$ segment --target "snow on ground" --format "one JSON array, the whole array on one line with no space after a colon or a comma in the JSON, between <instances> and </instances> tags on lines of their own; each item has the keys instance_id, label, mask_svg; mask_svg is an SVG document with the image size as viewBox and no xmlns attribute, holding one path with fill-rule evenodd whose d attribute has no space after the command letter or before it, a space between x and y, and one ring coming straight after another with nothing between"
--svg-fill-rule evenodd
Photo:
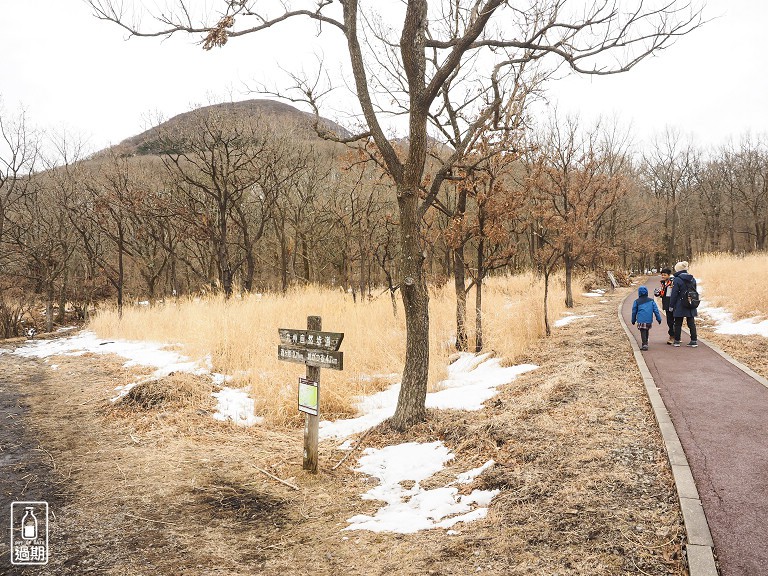
<instances>
[{"instance_id":1,"label":"snow on ground","mask_svg":"<svg viewBox=\"0 0 768 576\"><path fill-rule=\"evenodd\" d=\"M485 518L489 504L499 491L474 490L469 494L461 495L455 484L468 484L495 464L492 460L477 468L459 474L448 485L432 489L423 489L419 484L441 470L454 456L441 441L423 444L409 443L364 451L355 470L379 479L379 485L362 495L363 499L382 501L386 504L373 515L358 515L349 519L345 530L366 530L381 532L413 533L423 529L442 528L455 535L453 528L458 523ZM178 371L209 375L221 389L212 395L219 401L215 419L232 420L241 425L251 425L262 422L261 418L254 416L254 402L245 391L221 386L230 377L211 373L210 356L200 362L191 360L163 343L138 341L103 340L86 331L71 337L54 340L29 341L12 353L22 356L46 359L54 355L115 354L127 359L124 366L150 366L156 369L150 378L159 378ZM426 407L444 409L481 410L485 401L497 394L498 387L537 367L531 364L502 367L499 359L487 354L478 355L463 353L448 368L448 378L440 383L441 390L427 395ZM358 406L362 415L358 418L333 422L321 422L320 438L346 437L374 426L393 415L399 392L399 384L387 390L361 399ZM120 394L114 400L127 392L134 384L120 388ZM352 446L348 440L338 448L348 451ZM413 482L412 486L406 489L401 482Z\"/></svg>"},{"instance_id":2,"label":"snow on ground","mask_svg":"<svg viewBox=\"0 0 768 576\"><path fill-rule=\"evenodd\" d=\"M84 331L71 337L49 340L27 341L24 346L15 349L12 353L24 357L47 358L57 355L78 356L88 353L101 354L114 354L127 359L123 367L144 366L154 367L155 371L151 375L124 386L116 387L118 394L112 401L117 401L134 387L143 382L165 377L174 372L184 372L200 375L209 375L222 390L214 394L218 401L218 410L213 417L220 420L231 419L241 425L251 425L262 421L253 414L253 402L244 391L223 387L224 382L231 378L221 374L213 373L210 356L198 361L193 361L179 352L171 349L169 344L149 341L105 340L98 338L94 332ZM52 365L51 369L56 369L59 365Z\"/></svg>"},{"instance_id":3,"label":"snow on ground","mask_svg":"<svg viewBox=\"0 0 768 576\"><path fill-rule=\"evenodd\" d=\"M490 354L475 355L463 352L458 359L448 367L448 378L440 383L441 390L427 394L426 407L438 409L479 410L483 408L483 403L497 394L498 386L511 382L519 375L537 368L536 364L525 364L508 367L502 367L498 358L490 358ZM320 422L319 438L337 438L342 439L376 426L393 415L399 394L400 384L396 384L388 389L373 395L362 398L357 407L362 416L351 419Z\"/></svg>"},{"instance_id":4,"label":"snow on ground","mask_svg":"<svg viewBox=\"0 0 768 576\"><path fill-rule=\"evenodd\" d=\"M426 490L419 484L441 470L454 456L441 441L430 443L407 443L378 449L372 448L366 449L360 459L356 471L365 473L379 480L379 484L362 495L362 499L382 501L387 504L372 515L357 515L347 520L349 524L344 530L366 530L377 532L413 533L421 530L435 528L451 528L459 522L467 522L485 517L491 500L498 494L498 490L489 491L475 490L467 495L459 495L457 488L449 486ZM490 461L480 468L459 475L459 479L473 478L494 464ZM411 481L415 484L407 490L400 484L405 481Z\"/></svg>"},{"instance_id":5,"label":"snow on ground","mask_svg":"<svg viewBox=\"0 0 768 576\"><path fill-rule=\"evenodd\" d=\"M729 335L760 335L768 338L768 319L757 317L734 321L732 314L724 308L714 307L707 306L704 300L698 308L699 313L706 314L715 324L714 332Z\"/></svg>"},{"instance_id":6,"label":"snow on ground","mask_svg":"<svg viewBox=\"0 0 768 576\"><path fill-rule=\"evenodd\" d=\"M554 322L554 327L562 327L567 325L576 320L595 317L597 315L574 315L569 313L565 313L568 315Z\"/></svg>"},{"instance_id":7,"label":"snow on ground","mask_svg":"<svg viewBox=\"0 0 768 576\"><path fill-rule=\"evenodd\" d=\"M701 288L705 281L697 277L697 288L701 295L702 299L698 311L699 315L704 314L715 323L714 332L727 335L760 335L768 338L768 319L763 316L758 316L737 321L733 319L732 313L725 308L710 306L707 301L705 291Z\"/></svg>"},{"instance_id":8,"label":"snow on ground","mask_svg":"<svg viewBox=\"0 0 768 576\"><path fill-rule=\"evenodd\" d=\"M601 289L594 289L589 292L585 293L582 293L583 296L590 297L602 297L604 296L606 291Z\"/></svg>"},{"instance_id":9,"label":"snow on ground","mask_svg":"<svg viewBox=\"0 0 768 576\"><path fill-rule=\"evenodd\" d=\"M216 419L221 421L232 420L238 425L247 426L251 426L255 424L260 424L264 421L262 417L255 416L254 409L254 400L248 396L246 389L223 388L220 392L216 392L211 395L217 399L217 412L212 416Z\"/></svg>"},{"instance_id":10,"label":"snow on ground","mask_svg":"<svg viewBox=\"0 0 768 576\"><path fill-rule=\"evenodd\" d=\"M472 469L464 473L459 474L457 478L456 483L463 484L468 484L470 483L485 471L491 468L495 465L495 460L490 460L478 468Z\"/></svg>"}]
</instances>

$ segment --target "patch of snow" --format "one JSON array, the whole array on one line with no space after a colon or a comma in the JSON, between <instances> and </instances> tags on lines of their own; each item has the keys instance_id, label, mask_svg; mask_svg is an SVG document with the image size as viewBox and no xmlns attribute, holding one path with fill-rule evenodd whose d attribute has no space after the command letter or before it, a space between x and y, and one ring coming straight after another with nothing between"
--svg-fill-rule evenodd
<instances>
[{"instance_id":1,"label":"patch of snow","mask_svg":"<svg viewBox=\"0 0 768 576\"><path fill-rule=\"evenodd\" d=\"M254 415L254 400L248 396L247 389L224 388L220 391L212 394L217 400L217 410L213 417L220 421L233 420L238 426L251 426L255 424L262 424L263 418Z\"/></svg>"},{"instance_id":2,"label":"patch of snow","mask_svg":"<svg viewBox=\"0 0 768 576\"><path fill-rule=\"evenodd\" d=\"M457 478L456 483L461 484L468 484L470 483L481 474L495 465L495 461L491 459L481 466L477 468L468 471L464 473L459 474Z\"/></svg>"},{"instance_id":3,"label":"patch of snow","mask_svg":"<svg viewBox=\"0 0 768 576\"><path fill-rule=\"evenodd\" d=\"M498 358L490 358L490 354L477 355L469 353L462 353L457 360L448 367L448 378L440 383L441 390L426 395L426 408L466 410L476 411L483 408L483 403L497 394L499 386L511 382L519 375L539 367L530 363L508 367L502 367ZM373 427L391 417L395 409L401 384L396 384L388 389L360 399L357 407L361 415L357 418L333 421L320 421L319 438L345 438Z\"/></svg>"},{"instance_id":4,"label":"patch of snow","mask_svg":"<svg viewBox=\"0 0 768 576\"><path fill-rule=\"evenodd\" d=\"M591 318L597 315L580 315L582 316L574 315L569 315L554 322L554 327L561 327L565 326L578 319Z\"/></svg>"},{"instance_id":5,"label":"patch of snow","mask_svg":"<svg viewBox=\"0 0 768 576\"><path fill-rule=\"evenodd\" d=\"M459 522L467 522L483 518L487 515L487 507L499 491L486 491L474 490L470 495L458 495L458 489L448 486L427 490L421 488L420 482L440 471L455 456L439 441L429 443L407 443L378 449L370 448L365 450L356 470L377 478L380 484L363 494L362 499L383 501L387 503L373 515L357 515L348 519L349 525L344 530L366 530L377 532L413 533L421 530L435 528L450 528ZM414 481L414 486L407 490L400 484L405 481Z\"/></svg>"},{"instance_id":6,"label":"patch of snow","mask_svg":"<svg viewBox=\"0 0 768 576\"><path fill-rule=\"evenodd\" d=\"M764 337L768 337L768 320L761 317L754 317L736 321L730 312L723 308L717 307L709 307L703 300L698 310L706 315L715 322L715 332L720 334L731 335L759 335Z\"/></svg>"},{"instance_id":7,"label":"patch of snow","mask_svg":"<svg viewBox=\"0 0 768 576\"><path fill-rule=\"evenodd\" d=\"M66 338L47 340L28 341L25 346L15 349L13 353L20 356L46 359L56 355L79 356L87 353L100 354L113 354L125 358L124 367L147 366L156 368L151 375L115 389L119 394L110 400L115 403L137 385L147 381L163 378L175 372L183 372L198 375L209 375L216 386L223 387L224 383L231 380L231 376L212 372L211 356L207 356L198 361L193 361L177 351L167 349L171 344L150 341L108 340L99 339L92 331L84 331L79 334ZM219 402L219 409L213 417L219 420L225 420L230 418L240 425L250 425L259 423L263 420L253 414L254 401L242 390L224 388L214 395Z\"/></svg>"},{"instance_id":8,"label":"patch of snow","mask_svg":"<svg viewBox=\"0 0 768 576\"><path fill-rule=\"evenodd\" d=\"M341 445L337 446L336 450L345 451L349 451L353 448L354 442L350 439L346 439Z\"/></svg>"}]
</instances>

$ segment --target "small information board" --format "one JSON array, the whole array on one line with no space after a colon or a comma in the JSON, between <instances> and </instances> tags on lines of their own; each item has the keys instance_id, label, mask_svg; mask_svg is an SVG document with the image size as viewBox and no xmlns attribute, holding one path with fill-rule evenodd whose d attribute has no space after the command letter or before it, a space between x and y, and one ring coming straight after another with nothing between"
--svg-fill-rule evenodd
<instances>
[{"instance_id":1,"label":"small information board","mask_svg":"<svg viewBox=\"0 0 768 576\"><path fill-rule=\"evenodd\" d=\"M319 383L305 378L299 377L298 400L298 407L299 411L315 416L319 415Z\"/></svg>"}]
</instances>

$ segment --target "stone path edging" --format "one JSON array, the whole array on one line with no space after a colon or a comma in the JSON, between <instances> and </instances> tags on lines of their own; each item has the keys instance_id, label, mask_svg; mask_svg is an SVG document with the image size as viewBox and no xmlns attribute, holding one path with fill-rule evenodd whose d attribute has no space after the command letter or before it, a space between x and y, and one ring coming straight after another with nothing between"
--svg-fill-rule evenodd
<instances>
[{"instance_id":1,"label":"stone path edging","mask_svg":"<svg viewBox=\"0 0 768 576\"><path fill-rule=\"evenodd\" d=\"M622 309L625 299L634 294L630 292L620 302L618 308L619 320L631 344L636 362L640 370L647 393L663 438L672 470L687 536L685 547L690 576L718 576L713 550L713 543L709 528L688 462L676 431L653 378L648 368L635 338L623 318ZM741 365L717 348L705 343L734 364L743 369Z\"/></svg>"}]
</instances>

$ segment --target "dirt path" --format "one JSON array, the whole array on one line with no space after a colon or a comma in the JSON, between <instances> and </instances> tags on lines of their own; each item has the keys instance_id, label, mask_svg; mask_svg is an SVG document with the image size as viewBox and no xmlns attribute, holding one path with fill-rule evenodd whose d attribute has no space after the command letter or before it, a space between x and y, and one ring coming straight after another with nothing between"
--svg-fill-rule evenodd
<instances>
[{"instance_id":1,"label":"dirt path","mask_svg":"<svg viewBox=\"0 0 768 576\"><path fill-rule=\"evenodd\" d=\"M768 573L768 540L765 536L768 523L768 432L768 389L701 342L696 349L686 348L687 335L683 334L683 346L676 348L666 345L666 332L661 325L651 329L649 349L644 357L671 417L688 459L711 531L722 576L762 576ZM624 304L623 313L628 324L633 300L630 296ZM658 284L649 281L649 291ZM639 331L632 330L639 339Z\"/></svg>"},{"instance_id":2,"label":"dirt path","mask_svg":"<svg viewBox=\"0 0 768 576\"><path fill-rule=\"evenodd\" d=\"M0 518L2 522L2 537L0 541L0 574L36 574L45 572L46 568L30 567L12 567L10 559L10 542L8 530L11 503L15 501L47 501L54 508L59 508L62 501L61 494L57 493L51 457L32 429L25 390L44 385L46 371L37 362L13 357L6 353L0 353ZM3 352L9 348L0 348Z\"/></svg>"},{"instance_id":3,"label":"dirt path","mask_svg":"<svg viewBox=\"0 0 768 576\"><path fill-rule=\"evenodd\" d=\"M504 387L482 412L434 411L427 422L401 436L383 427L368 434L363 447L378 447L408 441L442 441L456 454L447 469L422 484L425 488L445 486L455 475L494 459L497 464L465 489L501 489L485 520L456 526L453 534L437 529L407 535L343 530L352 515L373 513L382 504L360 498L375 482L355 470L355 456L334 471L330 470L344 454L336 449L337 442L322 442L318 477L301 471L301 429L237 428L211 419L211 403L161 403L150 406L113 406L114 387L134 380L117 359L102 356L58 357L48 363L1 356L8 367L23 362L26 375L14 383L28 392L30 434L39 439L55 465L53 485L65 496L56 506L51 539L51 564L39 574L128 576L377 575L417 576L458 574L594 576L637 575L686 575L682 522L666 455L632 352L616 320L619 291L602 302L590 302L576 312L590 316L557 329L552 337L537 343L521 361L541 366ZM297 485L297 491L262 474L257 467ZM204 399L208 385L203 377L198 383Z\"/></svg>"}]
</instances>

